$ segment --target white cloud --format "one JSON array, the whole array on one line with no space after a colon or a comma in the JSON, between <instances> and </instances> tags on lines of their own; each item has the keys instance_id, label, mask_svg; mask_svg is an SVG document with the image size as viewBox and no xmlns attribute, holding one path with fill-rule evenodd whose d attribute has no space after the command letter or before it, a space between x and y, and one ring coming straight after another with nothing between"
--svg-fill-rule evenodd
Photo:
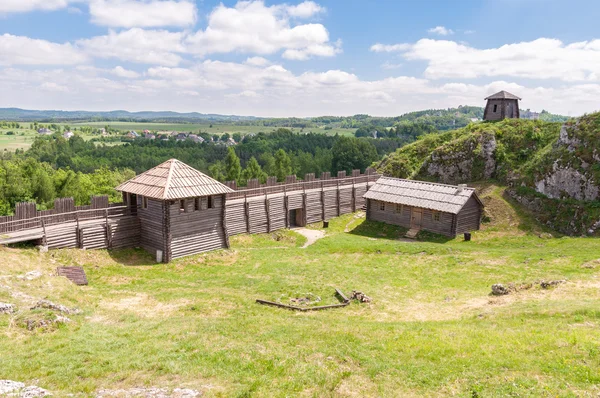
<instances>
[{"instance_id":1,"label":"white cloud","mask_svg":"<svg viewBox=\"0 0 600 398\"><path fill-rule=\"evenodd\" d=\"M443 36L451 35L454 34L454 31L443 26L436 26L436 27L429 29L428 32L433 34L437 34Z\"/></svg>"},{"instance_id":2,"label":"white cloud","mask_svg":"<svg viewBox=\"0 0 600 398\"><path fill-rule=\"evenodd\" d=\"M600 40L596 40L566 44L556 39L541 38L533 41L509 44L496 48L484 49L479 49L452 41L442 40L422 39L412 45L405 51L404 56L410 60L423 60L429 62L424 75L430 78L470 78L507 76L534 79L556 79L566 81L596 81L600 67Z\"/></svg>"},{"instance_id":3,"label":"white cloud","mask_svg":"<svg viewBox=\"0 0 600 398\"><path fill-rule=\"evenodd\" d=\"M126 78L134 79L140 77L140 74L134 71L125 69L121 66L117 66L108 72L112 74L119 77Z\"/></svg>"},{"instance_id":4,"label":"white cloud","mask_svg":"<svg viewBox=\"0 0 600 398\"><path fill-rule=\"evenodd\" d=\"M375 52L396 52L405 51L411 48L411 45L407 43L405 44L399 44L387 45L379 43L376 43L370 47L370 51Z\"/></svg>"},{"instance_id":5,"label":"white cloud","mask_svg":"<svg viewBox=\"0 0 600 398\"><path fill-rule=\"evenodd\" d=\"M266 6L263 1L241 1L231 8L221 4L214 9L209 16L207 28L190 36L187 41L191 51L197 55L202 56L213 53L229 53L233 52L263 54L272 54L282 50L286 58L290 59L303 60L315 56L330 57L340 52L339 46L330 42L328 30L321 24L310 23L291 26L290 17L307 17L322 9L314 2L305 2L295 7L285 6Z\"/></svg>"},{"instance_id":6,"label":"white cloud","mask_svg":"<svg viewBox=\"0 0 600 398\"><path fill-rule=\"evenodd\" d=\"M292 17L303 18L309 18L317 14L321 13L326 10L318 4L313 1L306 1L294 6L285 6L285 11L288 15Z\"/></svg>"},{"instance_id":7,"label":"white cloud","mask_svg":"<svg viewBox=\"0 0 600 398\"><path fill-rule=\"evenodd\" d=\"M267 59L263 57L256 56L254 57L249 57L243 62L246 64L256 66L265 66L271 64L271 62Z\"/></svg>"},{"instance_id":8,"label":"white cloud","mask_svg":"<svg viewBox=\"0 0 600 398\"><path fill-rule=\"evenodd\" d=\"M0 14L7 13L13 13L28 12L36 10L51 11L67 7L70 2L74 2L74 0L2 0L0 3Z\"/></svg>"},{"instance_id":9,"label":"white cloud","mask_svg":"<svg viewBox=\"0 0 600 398\"><path fill-rule=\"evenodd\" d=\"M146 30L138 28L134 28L129 30L120 32L113 31L109 31L108 35L94 37L90 39L77 40L77 44L90 56L102 58L116 58L122 61L127 61L136 63L175 66L179 64L182 58L176 53L182 53L186 51L182 43L183 37L183 33L177 32L170 32L162 30Z\"/></svg>"},{"instance_id":10,"label":"white cloud","mask_svg":"<svg viewBox=\"0 0 600 398\"><path fill-rule=\"evenodd\" d=\"M40 88L47 91L60 92L68 92L69 90L67 86L58 84L53 82L45 82L41 84Z\"/></svg>"},{"instance_id":11,"label":"white cloud","mask_svg":"<svg viewBox=\"0 0 600 398\"><path fill-rule=\"evenodd\" d=\"M16 36L8 34L0 35L0 65L70 65L84 63L88 59L76 48L68 43L62 44L21 36Z\"/></svg>"},{"instance_id":12,"label":"white cloud","mask_svg":"<svg viewBox=\"0 0 600 398\"><path fill-rule=\"evenodd\" d=\"M174 26L183 27L195 24L197 17L197 10L194 2L187 0L177 1L173 0L90 0L90 11L92 23L103 26L128 28L139 27L152 28L159 27Z\"/></svg>"},{"instance_id":13,"label":"white cloud","mask_svg":"<svg viewBox=\"0 0 600 398\"><path fill-rule=\"evenodd\" d=\"M376 80L363 80L358 75L342 70L331 70L320 72L294 73L280 65L258 66L242 63L206 60L186 68L161 66L152 67L142 74L143 79L122 79L110 73L111 69L99 69L87 66L46 70L5 68L0 70L0 107L13 106L38 109L43 108L106 110L112 109L198 111L209 113L279 116L348 115L359 113L379 115L397 115L413 110L454 107L460 105L484 105L484 98L491 93L505 89L523 98L522 107L537 110L545 109L558 113L577 115L600 108L600 83L573 84L551 87L497 80L484 84L453 82L439 82L407 76L401 76ZM68 88L70 95L65 95L61 88Z\"/></svg>"}]
</instances>

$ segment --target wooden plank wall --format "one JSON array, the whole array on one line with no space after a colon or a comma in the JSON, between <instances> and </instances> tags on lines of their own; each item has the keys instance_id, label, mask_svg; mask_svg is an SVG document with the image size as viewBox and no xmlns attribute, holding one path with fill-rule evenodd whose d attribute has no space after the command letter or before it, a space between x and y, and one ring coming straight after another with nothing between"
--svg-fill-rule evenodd
<instances>
[{"instance_id":1,"label":"wooden plank wall","mask_svg":"<svg viewBox=\"0 0 600 398\"><path fill-rule=\"evenodd\" d=\"M412 208L409 206L402 206L399 213L395 204L391 203L385 203L385 210L381 210L380 205L382 202L374 200L370 200L370 206L368 214L368 219L383 222L394 225L398 225L407 228L411 228L411 216ZM454 236L452 230L454 219L454 215L450 213L440 212L440 221L434 220L433 211L428 209L422 209L422 214L421 229L448 236Z\"/></svg>"},{"instance_id":2,"label":"wooden plank wall","mask_svg":"<svg viewBox=\"0 0 600 398\"><path fill-rule=\"evenodd\" d=\"M482 214L482 210L481 206L477 200L472 196L461 210L457 215L456 220L456 227L455 234L460 234L480 229L481 218Z\"/></svg>"},{"instance_id":3,"label":"wooden plank wall","mask_svg":"<svg viewBox=\"0 0 600 398\"><path fill-rule=\"evenodd\" d=\"M278 193L272 194L265 192L261 195L255 195L231 199L227 199L225 212L227 232L230 236L243 233L264 233L288 227L297 220L288 220L290 210L303 210L303 223L314 223L326 220L361 209L364 202L362 196L368 189L369 180L356 184L353 178L323 180L329 178L325 173L320 180L314 180L314 176L308 176L307 181L301 183L307 189L299 190L294 190L295 184L287 186ZM372 182L377 180L373 177Z\"/></svg>"},{"instance_id":4,"label":"wooden plank wall","mask_svg":"<svg viewBox=\"0 0 600 398\"><path fill-rule=\"evenodd\" d=\"M184 206L182 210L180 201L175 201L169 205L170 227L170 236L169 259L172 259L203 252L227 247L227 242L223 220L223 195L211 196L212 202L212 208L208 208L208 197L201 198L201 205L199 209L196 209L195 199L188 199L183 201Z\"/></svg>"}]
</instances>

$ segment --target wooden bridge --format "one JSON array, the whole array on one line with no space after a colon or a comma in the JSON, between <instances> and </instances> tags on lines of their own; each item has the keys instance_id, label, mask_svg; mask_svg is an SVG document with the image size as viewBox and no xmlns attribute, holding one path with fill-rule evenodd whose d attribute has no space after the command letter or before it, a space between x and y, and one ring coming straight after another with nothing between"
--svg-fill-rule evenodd
<instances>
[{"instance_id":1,"label":"wooden bridge","mask_svg":"<svg viewBox=\"0 0 600 398\"><path fill-rule=\"evenodd\" d=\"M17 204L15 211L15 216L0 217L0 244L7 244L32 241L51 248L112 248L134 246L139 243L139 222L128 207L121 205L109 205L107 196L92 198L92 204L88 206L75 206L72 198L57 199L53 210L36 211L35 203L26 202Z\"/></svg>"}]
</instances>

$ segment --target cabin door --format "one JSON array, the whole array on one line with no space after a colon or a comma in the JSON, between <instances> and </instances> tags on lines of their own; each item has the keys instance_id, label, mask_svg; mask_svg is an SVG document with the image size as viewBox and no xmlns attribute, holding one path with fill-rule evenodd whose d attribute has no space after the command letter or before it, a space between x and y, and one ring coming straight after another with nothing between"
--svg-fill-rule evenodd
<instances>
[{"instance_id":1,"label":"cabin door","mask_svg":"<svg viewBox=\"0 0 600 398\"><path fill-rule=\"evenodd\" d=\"M413 228L420 229L422 224L422 209L420 208L415 208L413 207L411 211L411 228Z\"/></svg>"}]
</instances>

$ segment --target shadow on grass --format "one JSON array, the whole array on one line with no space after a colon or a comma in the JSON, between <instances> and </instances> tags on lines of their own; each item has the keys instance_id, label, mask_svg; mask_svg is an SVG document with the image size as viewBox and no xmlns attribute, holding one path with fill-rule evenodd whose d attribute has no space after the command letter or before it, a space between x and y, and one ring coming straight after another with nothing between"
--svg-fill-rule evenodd
<instances>
[{"instance_id":1,"label":"shadow on grass","mask_svg":"<svg viewBox=\"0 0 600 398\"><path fill-rule=\"evenodd\" d=\"M140 248L128 248L126 249L118 249L108 250L109 256L116 262L123 265L130 266L143 266L156 265L157 263L155 258L151 254Z\"/></svg>"},{"instance_id":2,"label":"shadow on grass","mask_svg":"<svg viewBox=\"0 0 600 398\"><path fill-rule=\"evenodd\" d=\"M350 234L373 238L379 238L393 240L402 240L408 230L407 228L395 225L388 224L381 222L369 220L366 220L350 231ZM425 231L420 231L417 237L417 241L444 243L454 239L453 238L440 235Z\"/></svg>"}]
</instances>

